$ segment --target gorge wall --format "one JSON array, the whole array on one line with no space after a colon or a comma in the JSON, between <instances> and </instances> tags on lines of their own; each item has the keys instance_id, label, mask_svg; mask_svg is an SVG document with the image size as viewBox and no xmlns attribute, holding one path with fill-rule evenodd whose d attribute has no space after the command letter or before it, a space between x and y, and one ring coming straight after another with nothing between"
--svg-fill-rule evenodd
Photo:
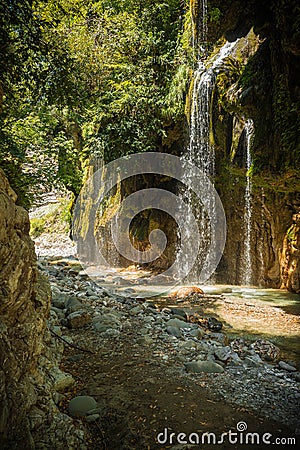
<instances>
[{"instance_id":1,"label":"gorge wall","mask_svg":"<svg viewBox=\"0 0 300 450\"><path fill-rule=\"evenodd\" d=\"M247 284L278 288L285 287L294 292L300 293L300 268L299 227L300 199L300 121L299 117L300 105L300 12L297 0L248 0L220 1L190 0L192 22L190 44L196 46L194 53L207 68L211 64L211 60L226 41L232 42L240 39L233 53L226 57L216 76L210 107L210 137L215 155L215 185L224 207L227 221L227 243L216 274L216 281L220 283L245 284L245 271L251 271ZM160 211L147 210L132 222L131 237L137 248L144 250L149 246L148 236L153 229L160 228L167 234L169 244L165 253L152 267L158 270L165 270L172 263L178 237L171 218L160 216ZM123 198L136 190L157 187L179 193L175 181L162 179L154 180L144 178L123 182L118 192L114 193L95 232L99 244L99 231L106 226L118 209ZM186 92L186 121L169 124L165 145L157 145L157 151L171 153L181 156L188 146L188 125L192 109L193 71L191 66L190 90ZM250 256L245 262L245 191L248 178L251 182ZM90 208L88 204L84 209L87 213L76 224L82 236L90 233L94 240L94 222L88 221ZM247 157L245 125L249 118L254 122L254 134L251 143L251 167L247 169ZM105 252L111 263L118 263L116 254L105 233L103 241L107 248ZM207 3L207 16L202 18L204 3ZM204 46L203 22L207 41ZM92 258L94 249L86 249ZM130 265L131 261L118 261ZM199 64L195 57L194 68Z\"/></svg>"},{"instance_id":2,"label":"gorge wall","mask_svg":"<svg viewBox=\"0 0 300 450\"><path fill-rule=\"evenodd\" d=\"M224 283L242 284L244 277L245 224L244 219L245 204L246 166L245 123L250 117L254 123L254 136L251 147L252 163L249 176L252 184L251 251L251 284L269 287L286 287L295 292L300 292L299 233L298 216L300 209L300 141L299 137L300 121L299 117L300 105L300 12L296 1L235 1L231 2L214 0L208 3L208 46L219 47L222 36L231 41L241 38L238 50L226 60L217 77L215 90L213 94L211 118L212 138L216 156L216 186L224 206L227 219L227 244L217 272L217 281ZM196 23L201 24L202 0L190 2Z\"/></svg>"},{"instance_id":3,"label":"gorge wall","mask_svg":"<svg viewBox=\"0 0 300 450\"><path fill-rule=\"evenodd\" d=\"M72 420L57 409L52 397L58 384L54 374L62 375L57 366L63 350L61 343L52 338L46 320L49 316L51 293L49 282L37 269L34 245L29 236L29 222L28 213L21 207L16 205L16 195L10 186L1 169L0 172L0 341L0 449L21 449L48 448L63 449L69 444L75 448L85 448L79 438L79 431L74 428Z\"/></svg>"},{"instance_id":4,"label":"gorge wall","mask_svg":"<svg viewBox=\"0 0 300 450\"><path fill-rule=\"evenodd\" d=\"M34 388L34 378L37 368L37 362L40 354L46 326L45 318L49 311L49 287L44 296L38 297L35 291L37 276L36 260L33 243L29 237L29 222L27 213L24 209L15 205L16 195L9 185L1 170L0 175L0 256L1 266L0 285L1 289L0 296L1 337L0 341L1 375L0 391L1 397L0 437L3 444L11 442L20 447L24 442L24 448L28 448L32 445L29 427L28 412L35 403L36 395Z\"/></svg>"}]
</instances>

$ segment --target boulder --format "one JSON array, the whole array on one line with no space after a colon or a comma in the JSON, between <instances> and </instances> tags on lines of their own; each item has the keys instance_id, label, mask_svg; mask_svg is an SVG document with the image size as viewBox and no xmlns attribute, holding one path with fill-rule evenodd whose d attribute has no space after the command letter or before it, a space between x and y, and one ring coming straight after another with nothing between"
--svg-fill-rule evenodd
<instances>
[{"instance_id":1,"label":"boulder","mask_svg":"<svg viewBox=\"0 0 300 450\"><path fill-rule=\"evenodd\" d=\"M68 409L69 412L72 417L84 417L88 415L89 411L91 411L97 408L97 403L95 399L93 397L89 396L78 396L76 397L75 397L69 402Z\"/></svg>"},{"instance_id":2,"label":"boulder","mask_svg":"<svg viewBox=\"0 0 300 450\"><path fill-rule=\"evenodd\" d=\"M182 334L179 328L175 326L167 326L166 330L169 335L174 336L178 338L179 338L183 335Z\"/></svg>"},{"instance_id":3,"label":"boulder","mask_svg":"<svg viewBox=\"0 0 300 450\"><path fill-rule=\"evenodd\" d=\"M203 296L204 294L203 290L200 288L196 286L188 286L186 287L181 287L176 289L169 294L169 297L174 298L183 298L188 297L194 295L198 295Z\"/></svg>"},{"instance_id":4,"label":"boulder","mask_svg":"<svg viewBox=\"0 0 300 450\"><path fill-rule=\"evenodd\" d=\"M180 329L189 328L195 328L195 325L193 324L188 323L180 319L176 318L175 319L171 319L166 322L166 326L169 327L169 326L176 327Z\"/></svg>"},{"instance_id":5,"label":"boulder","mask_svg":"<svg viewBox=\"0 0 300 450\"><path fill-rule=\"evenodd\" d=\"M65 294L60 292L52 291L52 305L56 308L61 309L61 310L66 308L66 302L68 298L69 297Z\"/></svg>"},{"instance_id":6,"label":"boulder","mask_svg":"<svg viewBox=\"0 0 300 450\"><path fill-rule=\"evenodd\" d=\"M76 296L70 296L65 302L65 306L67 310L68 315L69 314L76 311L84 309L84 307L82 303L80 302Z\"/></svg>"},{"instance_id":7,"label":"boulder","mask_svg":"<svg viewBox=\"0 0 300 450\"><path fill-rule=\"evenodd\" d=\"M261 358L267 361L272 361L276 360L279 356L280 352L279 348L269 341L260 339L250 345L250 348L254 350Z\"/></svg>"},{"instance_id":8,"label":"boulder","mask_svg":"<svg viewBox=\"0 0 300 450\"><path fill-rule=\"evenodd\" d=\"M203 373L201 372L210 373L220 373L224 372L224 368L219 364L213 361L194 361L186 363L185 364L186 370L191 373Z\"/></svg>"},{"instance_id":9,"label":"boulder","mask_svg":"<svg viewBox=\"0 0 300 450\"><path fill-rule=\"evenodd\" d=\"M84 310L79 310L72 313L67 316L67 324L69 328L80 328L90 323L91 323L92 319L91 316L88 311Z\"/></svg>"}]
</instances>

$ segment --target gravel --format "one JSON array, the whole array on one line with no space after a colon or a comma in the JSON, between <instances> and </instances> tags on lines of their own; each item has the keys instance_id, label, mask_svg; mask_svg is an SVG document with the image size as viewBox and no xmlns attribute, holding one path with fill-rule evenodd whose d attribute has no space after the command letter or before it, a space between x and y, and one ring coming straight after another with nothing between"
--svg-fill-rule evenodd
<instances>
[{"instance_id":1,"label":"gravel","mask_svg":"<svg viewBox=\"0 0 300 450\"><path fill-rule=\"evenodd\" d=\"M49 277L54 295L54 307L62 308L61 304L57 299L73 298L74 304L78 301L93 318L83 323L82 334L86 326L94 332L95 338L120 340L128 338L129 345L136 343L138 348L139 342L147 345L148 357L167 365L170 373L178 374L192 383L203 383L216 397L232 404L246 408L262 416L300 429L299 413L300 407L300 373L290 362L278 359L278 349L269 342L261 339L253 343L242 338L229 342L225 332L215 332L194 323L185 322L185 311L173 311L169 309L154 309L153 304L127 297L126 299L117 296L102 288L86 277L81 275L72 258L64 266L44 258L40 258L39 265ZM64 326L68 311L64 309L60 309L65 315L65 320L56 315L56 326Z\"/></svg>"}]
</instances>

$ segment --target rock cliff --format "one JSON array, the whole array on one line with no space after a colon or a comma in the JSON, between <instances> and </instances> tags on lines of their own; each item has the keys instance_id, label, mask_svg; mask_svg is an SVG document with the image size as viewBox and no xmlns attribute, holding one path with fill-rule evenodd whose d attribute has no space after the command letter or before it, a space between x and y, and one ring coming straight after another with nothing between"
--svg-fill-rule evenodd
<instances>
[{"instance_id":1,"label":"rock cliff","mask_svg":"<svg viewBox=\"0 0 300 450\"><path fill-rule=\"evenodd\" d=\"M74 427L71 419L60 413L52 399L54 393L55 381L54 373L61 373L57 367L63 346L51 338L46 319L49 317L51 294L50 286L47 278L38 272L34 245L29 236L30 223L27 212L21 207L16 205L16 195L10 186L2 171L0 171L0 335L0 449L20 449L25 450L39 448L42 441L48 448L63 449L67 444L78 445L80 433Z\"/></svg>"},{"instance_id":2,"label":"rock cliff","mask_svg":"<svg viewBox=\"0 0 300 450\"><path fill-rule=\"evenodd\" d=\"M244 212L245 206L246 163L244 127L245 119L253 119L255 131L251 149L252 163L250 174L252 185L251 261L252 283L268 287L285 287L294 292L299 292L299 231L296 219L300 211L300 179L299 175L300 153L299 129L300 93L299 73L300 69L300 12L297 0L268 1L248 0L223 1L213 0L208 3L208 46L215 47L219 45L219 39L223 37L232 42L240 37L240 45L236 54L227 59L217 78L211 115L212 133L216 154L216 185L226 212L228 229L227 244L218 272L218 281L240 284L243 280L243 258L245 234ZM191 1L193 15L197 18L202 12L202 0ZM196 19L197 24L201 24L201 19Z\"/></svg>"},{"instance_id":3,"label":"rock cliff","mask_svg":"<svg viewBox=\"0 0 300 450\"><path fill-rule=\"evenodd\" d=\"M44 296L39 297L34 289L37 279L36 257L34 250L34 245L29 236L29 220L26 211L15 204L16 196L9 185L1 170L0 175L0 260L1 264L0 281L0 311L1 329L0 350L1 366L0 373L1 381L0 386L1 398L0 435L3 442L8 441L19 445L24 444L24 448L30 448L31 439L27 414L36 401L36 394L34 390L33 379L36 370L38 358L41 352L44 332L46 325L45 318L49 311L50 301L49 287Z\"/></svg>"}]
</instances>

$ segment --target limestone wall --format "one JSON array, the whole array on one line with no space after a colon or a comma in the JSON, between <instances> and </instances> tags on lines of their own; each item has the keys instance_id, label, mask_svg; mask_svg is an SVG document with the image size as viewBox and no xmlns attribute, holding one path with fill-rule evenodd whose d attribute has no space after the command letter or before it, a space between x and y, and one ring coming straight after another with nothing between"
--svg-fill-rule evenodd
<instances>
[{"instance_id":1,"label":"limestone wall","mask_svg":"<svg viewBox=\"0 0 300 450\"><path fill-rule=\"evenodd\" d=\"M2 171L0 171L0 319L0 429L1 442L10 441L15 444L23 442L24 448L31 448L30 437L27 413L36 400L36 394L30 379L34 374L42 347L43 335L45 331L45 318L48 313L50 304L50 295L38 298L35 291L35 284L37 277L36 258L34 250L34 245L29 236L29 221L27 212L15 204L16 197Z\"/></svg>"},{"instance_id":2,"label":"limestone wall","mask_svg":"<svg viewBox=\"0 0 300 450\"><path fill-rule=\"evenodd\" d=\"M27 212L16 204L16 196L0 168L0 446L1 450L8 449L19 449L52 448L57 450L67 448L85 448L82 431L75 428L71 419L59 411L54 401L56 388L58 391L58 382L55 373L59 379L64 379L65 375L58 368L63 348L61 342L52 337L48 327L51 323L51 317L48 322L51 297L50 285L46 277L37 271L34 245L29 236L29 220Z\"/></svg>"}]
</instances>

